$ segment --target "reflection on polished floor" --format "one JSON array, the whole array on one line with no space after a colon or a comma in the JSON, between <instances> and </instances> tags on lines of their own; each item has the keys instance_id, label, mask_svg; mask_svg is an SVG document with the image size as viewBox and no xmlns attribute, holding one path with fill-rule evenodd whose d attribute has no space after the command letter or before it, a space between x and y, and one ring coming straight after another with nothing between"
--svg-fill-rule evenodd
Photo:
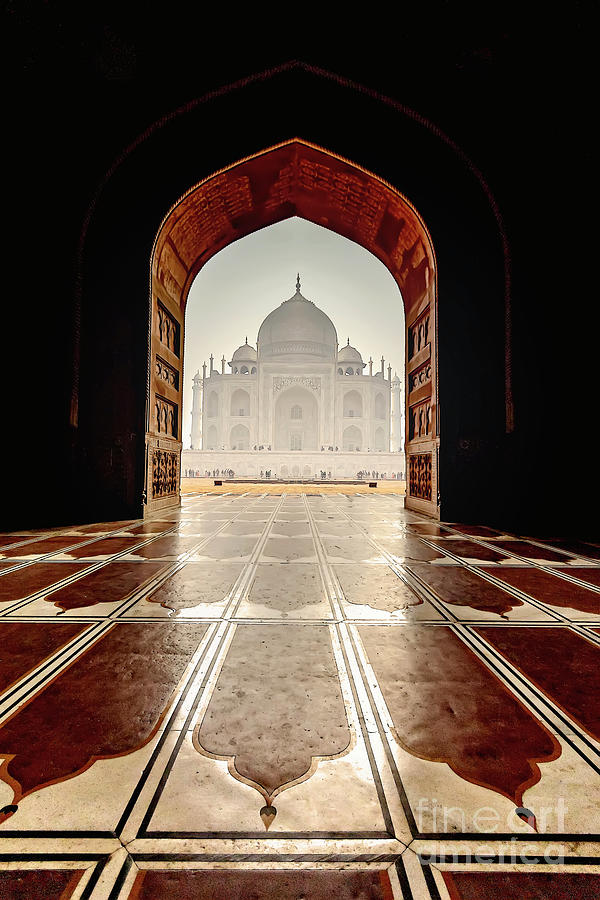
<instances>
[{"instance_id":1,"label":"reflection on polished floor","mask_svg":"<svg viewBox=\"0 0 600 900\"><path fill-rule=\"evenodd\" d=\"M600 898L600 715L597 697L600 654L600 546L497 533L490 528L435 522L405 510L402 496L316 493L186 495L180 509L149 521L117 522L0 536L0 896L1 900L234 898L411 898L415 900L531 900Z\"/></svg>"}]
</instances>

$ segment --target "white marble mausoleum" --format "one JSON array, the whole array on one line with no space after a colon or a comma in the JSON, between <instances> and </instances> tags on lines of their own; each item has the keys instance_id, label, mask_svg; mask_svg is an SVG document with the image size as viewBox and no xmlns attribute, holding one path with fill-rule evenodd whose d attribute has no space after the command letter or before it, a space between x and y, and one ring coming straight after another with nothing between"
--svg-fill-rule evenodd
<instances>
[{"instance_id":1,"label":"white marble mausoleum","mask_svg":"<svg viewBox=\"0 0 600 900\"><path fill-rule=\"evenodd\" d=\"M182 471L211 472L232 469L237 477L258 477L269 470L272 477L312 477L326 471L329 478L356 477L359 471L404 477L403 428L400 380L382 358L379 369L374 372L372 359L365 363L359 350L347 343L339 348L336 329L330 318L313 302L302 295L298 276L295 294L270 313L259 327L256 348L246 342L235 350L225 372L226 360L222 357L220 371L214 367L214 356L193 379L191 450L183 450Z\"/></svg>"}]
</instances>

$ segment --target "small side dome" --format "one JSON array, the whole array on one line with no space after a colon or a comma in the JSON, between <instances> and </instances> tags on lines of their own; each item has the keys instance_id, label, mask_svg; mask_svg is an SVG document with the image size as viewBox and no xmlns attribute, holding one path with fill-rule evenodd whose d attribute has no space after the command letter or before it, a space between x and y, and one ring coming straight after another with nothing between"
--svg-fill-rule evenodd
<instances>
[{"instance_id":1,"label":"small side dome","mask_svg":"<svg viewBox=\"0 0 600 900\"><path fill-rule=\"evenodd\" d=\"M240 346L233 354L232 359L229 363L230 366L235 363L246 362L255 362L257 359L257 352L255 348L248 344L247 337L245 344Z\"/></svg>"},{"instance_id":2,"label":"small side dome","mask_svg":"<svg viewBox=\"0 0 600 900\"><path fill-rule=\"evenodd\" d=\"M358 364L362 369L366 366L359 351L354 347L349 344L349 339L348 337L347 345L341 348L338 352L337 358L339 363L349 363Z\"/></svg>"}]
</instances>

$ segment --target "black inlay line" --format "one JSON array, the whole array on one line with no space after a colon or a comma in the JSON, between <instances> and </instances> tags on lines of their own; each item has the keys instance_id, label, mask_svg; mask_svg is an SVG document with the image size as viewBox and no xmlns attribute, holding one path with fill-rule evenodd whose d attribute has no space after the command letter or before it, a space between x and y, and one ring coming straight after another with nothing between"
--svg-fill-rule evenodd
<instances>
[{"instance_id":1,"label":"black inlay line","mask_svg":"<svg viewBox=\"0 0 600 900\"><path fill-rule=\"evenodd\" d=\"M62 562L88 563L88 568L73 574L57 582L16 601L0 614L3 616L47 594L52 593L75 582L113 562L118 560L132 552L173 531L178 527L179 523L175 522L171 529L160 534L144 539L140 537L139 542L124 550L108 556L108 559L94 561L94 557L57 561ZM53 561L51 557L65 553L82 546L86 546L105 539L117 536L124 529L119 529L100 534L93 538L40 556L33 560L23 560L19 569L41 562ZM0 576L8 573L0 572Z\"/></svg>"},{"instance_id":2,"label":"black inlay line","mask_svg":"<svg viewBox=\"0 0 600 900\"><path fill-rule=\"evenodd\" d=\"M234 619L243 601L248 598L262 556L277 516L283 505L283 499L281 499L272 511L252 549L249 559L243 566L239 576L230 593L230 598L222 613L222 619Z\"/></svg>"},{"instance_id":3,"label":"black inlay line","mask_svg":"<svg viewBox=\"0 0 600 900\"><path fill-rule=\"evenodd\" d=\"M551 729L555 727L550 718L544 711L527 699L526 695L516 684L512 684L493 661L484 656L479 655L482 651L473 640L465 636L464 641L476 654L478 659L495 672L502 684L521 698L525 706L529 709L533 708L535 715L542 719ZM587 757L573 740L566 734L561 734L562 739L575 750L579 757L587 763L596 773L600 775L600 767ZM545 696L518 673L514 672L515 678L527 687L541 703L547 705ZM583 734L578 734L578 738L599 756L600 753ZM569 727L573 725L578 728L576 724L561 714L553 710L553 714ZM486 643L486 647L490 650L491 654L504 663L508 662L503 657L498 655L492 646ZM466 629L461 629L460 634L471 635L468 625Z\"/></svg>"},{"instance_id":4,"label":"black inlay line","mask_svg":"<svg viewBox=\"0 0 600 900\"><path fill-rule=\"evenodd\" d=\"M112 889L107 900L117 900L133 863L131 856L128 854L125 859L121 868L116 878Z\"/></svg>"},{"instance_id":5,"label":"black inlay line","mask_svg":"<svg viewBox=\"0 0 600 900\"><path fill-rule=\"evenodd\" d=\"M389 832L381 831L328 831L266 832L238 831L230 830L220 832L212 831L206 832L184 831L145 831L144 838L150 839L170 839L174 840L185 839L224 839L239 840L243 839L262 840L291 840L295 839L302 840L318 839L345 840L390 840Z\"/></svg>"},{"instance_id":6,"label":"black inlay line","mask_svg":"<svg viewBox=\"0 0 600 900\"><path fill-rule=\"evenodd\" d=\"M535 865L539 867L561 865L592 865L596 866L600 864L600 857L572 857L560 856L560 863L557 858L545 859L543 852L533 854L526 854L521 857L515 854L496 855L480 854L466 855L444 854L429 855L425 854L417 854L424 871L431 864L453 864L458 865L473 864L473 856L477 856L477 861L482 864L509 865L516 863L523 865Z\"/></svg>"},{"instance_id":7,"label":"black inlay line","mask_svg":"<svg viewBox=\"0 0 600 900\"><path fill-rule=\"evenodd\" d=\"M591 741L581 725L558 706L550 694L546 694L541 688L536 685L513 663L499 651L494 645L489 642L475 630L474 636L479 642L483 642L484 646L492 656L509 669L511 676L529 688L536 698L550 709L563 724L570 728L576 729L579 739L593 752L600 757L600 751ZM568 628L581 637L585 640L584 636L574 629ZM473 624L467 633L472 634ZM505 681L509 680L505 675Z\"/></svg>"},{"instance_id":8,"label":"black inlay line","mask_svg":"<svg viewBox=\"0 0 600 900\"><path fill-rule=\"evenodd\" d=\"M396 838L395 830L378 769L375 760L358 695L356 687L346 651L340 631L340 624L336 622L335 626L347 674L348 680L353 696L356 712L375 785L385 826L389 836Z\"/></svg>"},{"instance_id":9,"label":"black inlay line","mask_svg":"<svg viewBox=\"0 0 600 900\"><path fill-rule=\"evenodd\" d=\"M547 573L565 573L568 577L564 580L587 587L586 583L581 581L575 576L570 576L568 568L563 569L547 564L553 561L536 557L527 557L515 554L503 547L495 546L495 541L491 542L489 538L473 536L467 536L470 541L481 546L506 554L511 558L524 562L531 568L535 568ZM555 562L572 563L578 559L584 558L557 548L538 544L526 538L508 534L509 537L516 537L516 540L564 554L566 559ZM472 564L462 563L467 567L475 568ZM592 590L598 591L598 586L592 586ZM543 601L537 601L537 598L531 598L542 604ZM500 570L507 566L499 566ZM592 560L597 565L598 560Z\"/></svg>"},{"instance_id":10,"label":"black inlay line","mask_svg":"<svg viewBox=\"0 0 600 900\"><path fill-rule=\"evenodd\" d=\"M321 535L320 535L314 515L307 500L304 498L304 504L315 549L317 558L317 565L325 595L329 604L333 620L337 619L334 601L331 595L331 588L327 583L326 570L326 555L323 548ZM336 598L337 602L343 616L345 617L343 606L338 596ZM323 557L321 560L320 555Z\"/></svg>"},{"instance_id":11,"label":"black inlay line","mask_svg":"<svg viewBox=\"0 0 600 900\"><path fill-rule=\"evenodd\" d=\"M139 536L139 542L124 550L112 555L107 559L95 562L90 557L88 568L73 574L46 588L38 590L25 598L21 598L1 613L0 618L12 611L23 607L45 595L57 591L113 562L118 562L126 555L163 537L171 535L186 519L173 521L172 526L159 533L146 536ZM107 538L118 536L138 538L138 536L121 533L128 530L122 528L100 534L91 539L31 560L26 560L15 567L20 569L51 558L54 555L58 555L76 547L89 545ZM222 526L197 543L187 552L182 560L161 560L173 568L172 574L185 565L191 555L221 531L243 511L242 509L236 516L225 521ZM139 586L112 611L110 615L115 616L127 604L132 605L144 596L150 587L147 583ZM164 570L146 580L151 582L165 575ZM147 562L151 560L141 559L130 562ZM137 520L131 527L135 527L138 522L143 525L142 520ZM78 560L61 561L56 562L78 562ZM0 576L7 573L0 571ZM164 580L168 578L168 573Z\"/></svg>"},{"instance_id":12,"label":"black inlay line","mask_svg":"<svg viewBox=\"0 0 600 900\"><path fill-rule=\"evenodd\" d=\"M445 551L445 555L462 564L461 566L496 587L502 590L511 597L518 599L523 603L535 608L554 619L555 624L561 623L570 625L570 620L553 605L539 600L535 597L502 580L499 574L494 574L502 571L507 566L498 566L498 568L487 567L467 562L462 558L449 551ZM547 572L549 568L538 566L542 571ZM523 569L531 568L531 566L518 566ZM526 558L516 557L522 561L527 562Z\"/></svg>"},{"instance_id":13,"label":"black inlay line","mask_svg":"<svg viewBox=\"0 0 600 900\"><path fill-rule=\"evenodd\" d=\"M442 900L432 871L429 865L421 864L423 873L428 890L432 900ZM421 861L420 856L419 859Z\"/></svg>"},{"instance_id":14,"label":"black inlay line","mask_svg":"<svg viewBox=\"0 0 600 900\"><path fill-rule=\"evenodd\" d=\"M446 608L434 592L409 569L403 568L394 558L361 523L356 521L351 514L346 512L336 505L336 509L347 518L350 523L359 529L375 549L384 557L388 568L421 599L431 604L438 613L447 621L453 621L450 617L454 615L453 611ZM417 584L412 583L406 575L407 571ZM423 597L423 588L426 592ZM417 587L421 589L419 593Z\"/></svg>"},{"instance_id":15,"label":"black inlay line","mask_svg":"<svg viewBox=\"0 0 600 900\"><path fill-rule=\"evenodd\" d=\"M419 833L415 818L398 769L386 734L370 687L369 680L366 675L354 636L348 627L349 638L353 646L358 665L362 675L362 679L370 702L384 749L399 795L412 837L417 837Z\"/></svg>"},{"instance_id":16,"label":"black inlay line","mask_svg":"<svg viewBox=\"0 0 600 900\"><path fill-rule=\"evenodd\" d=\"M396 872L400 886L403 900L414 900L414 896L410 885L403 859L400 856L395 863Z\"/></svg>"},{"instance_id":17,"label":"black inlay line","mask_svg":"<svg viewBox=\"0 0 600 900\"><path fill-rule=\"evenodd\" d=\"M153 593L187 565L193 555L205 546L215 537L221 533L243 513L243 507L238 513L223 521L220 526L205 536L197 535L200 539L189 550L177 555L177 559L169 560L164 560L167 564L166 568L151 579L149 584L142 585L126 598L111 612L111 616L118 618L122 617L126 612L140 601ZM179 528L182 524L180 520L173 528ZM177 536L185 538L186 534ZM166 532L158 537L165 536ZM187 535L191 538L195 535ZM152 583L156 579L156 584Z\"/></svg>"},{"instance_id":18,"label":"black inlay line","mask_svg":"<svg viewBox=\"0 0 600 900\"><path fill-rule=\"evenodd\" d=\"M190 691L195 678L203 663L209 648L214 638L214 634L208 637L196 665L187 682L178 701L172 711L156 745L133 791L115 828L115 836L119 838L144 786L170 732L172 725L179 713L182 706L185 702ZM203 640L210 628L210 624L206 632L202 639Z\"/></svg>"},{"instance_id":19,"label":"black inlay line","mask_svg":"<svg viewBox=\"0 0 600 900\"><path fill-rule=\"evenodd\" d=\"M195 853L170 853L132 852L132 856L134 863L151 862L257 862L319 862L323 861L332 862L395 862L398 858L398 854L386 853L382 854L374 853L370 854L352 853L347 854L319 852L315 854L305 853L249 853L227 854L211 853L207 854Z\"/></svg>"},{"instance_id":20,"label":"black inlay line","mask_svg":"<svg viewBox=\"0 0 600 900\"><path fill-rule=\"evenodd\" d=\"M222 647L233 625L227 625L214 653L212 661L197 691L194 701L168 760L158 785L149 804L137 834L138 838L145 837L147 829L160 799L190 725L195 715L201 700L204 689L216 667ZM205 649L205 653L209 645L213 643L214 636ZM192 684L193 679L188 683ZM149 770L148 765L145 771Z\"/></svg>"},{"instance_id":21,"label":"black inlay line","mask_svg":"<svg viewBox=\"0 0 600 900\"><path fill-rule=\"evenodd\" d=\"M106 856L103 860L96 863L92 873L81 895L80 900L89 900L89 899L107 864L109 856Z\"/></svg>"},{"instance_id":22,"label":"black inlay line","mask_svg":"<svg viewBox=\"0 0 600 900\"><path fill-rule=\"evenodd\" d=\"M55 654L23 680L19 681L16 685L0 698L2 704L16 693L21 690L34 679L44 675L43 682L37 687L41 692L48 684L48 678L64 666L66 668L68 663L74 658L84 654L95 641L101 639L111 629L107 628L103 631L99 627L94 634L91 628L78 635L70 642L57 650ZM27 698L27 694L25 697L20 697L10 705L4 708L0 713L3 717L16 706L23 704ZM68 653L69 648L74 651L61 659L58 655ZM52 665L55 667L50 672L45 671ZM79 642L80 646L73 646ZM107 621L106 625L113 624Z\"/></svg>"}]
</instances>

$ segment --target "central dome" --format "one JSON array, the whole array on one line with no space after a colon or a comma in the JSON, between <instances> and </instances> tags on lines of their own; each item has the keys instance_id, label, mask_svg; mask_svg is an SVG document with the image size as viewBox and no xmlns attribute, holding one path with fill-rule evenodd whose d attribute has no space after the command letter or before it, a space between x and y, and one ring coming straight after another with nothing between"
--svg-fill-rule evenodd
<instances>
[{"instance_id":1,"label":"central dome","mask_svg":"<svg viewBox=\"0 0 600 900\"><path fill-rule=\"evenodd\" d=\"M266 317L259 329L257 342L258 354L263 359L273 359L284 356L288 358L292 355L318 357L329 360L335 359L337 352L337 335L335 327L327 315L311 301L306 299L300 292L300 280L298 275L295 295L282 303Z\"/></svg>"}]
</instances>

